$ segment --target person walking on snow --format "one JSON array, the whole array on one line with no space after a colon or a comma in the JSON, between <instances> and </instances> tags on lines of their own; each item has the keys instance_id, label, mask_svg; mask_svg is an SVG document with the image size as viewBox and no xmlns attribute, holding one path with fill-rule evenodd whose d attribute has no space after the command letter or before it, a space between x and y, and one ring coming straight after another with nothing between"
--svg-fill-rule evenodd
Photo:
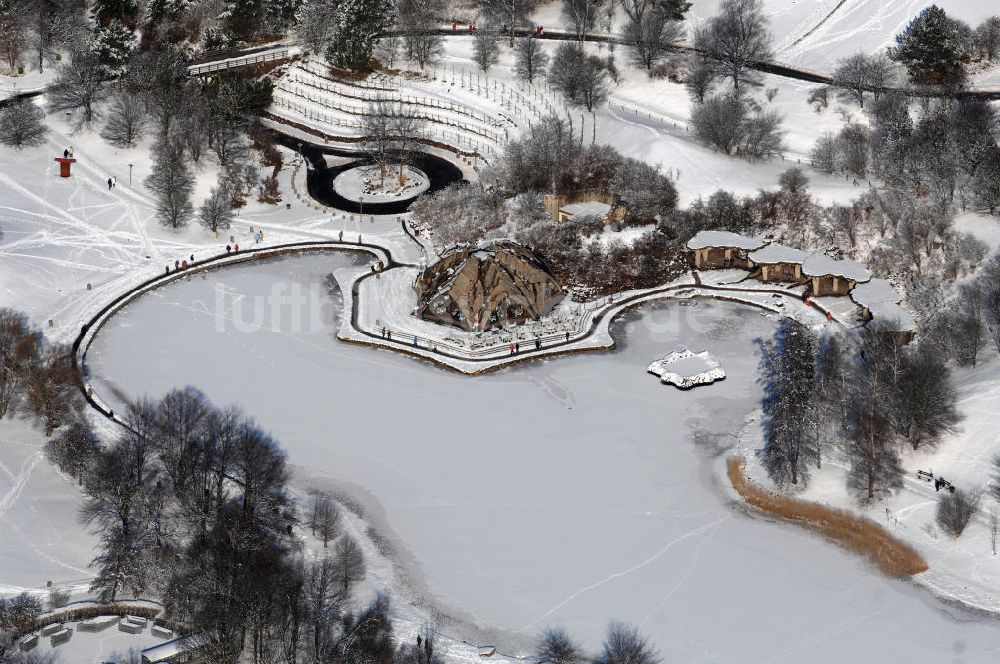
<instances>
[{"instance_id":1,"label":"person walking on snow","mask_svg":"<svg viewBox=\"0 0 1000 664\"><path fill-rule=\"evenodd\" d=\"M109 191L112 189L113 183L111 178L109 177L107 181Z\"/></svg>"},{"instance_id":2,"label":"person walking on snow","mask_svg":"<svg viewBox=\"0 0 1000 664\"><path fill-rule=\"evenodd\" d=\"M117 178L116 176L112 176L112 185L115 189L117 185Z\"/></svg>"},{"instance_id":3,"label":"person walking on snow","mask_svg":"<svg viewBox=\"0 0 1000 664\"><path fill-rule=\"evenodd\" d=\"M69 152L68 148L66 149L64 149L64 158L69 158Z\"/></svg>"}]
</instances>

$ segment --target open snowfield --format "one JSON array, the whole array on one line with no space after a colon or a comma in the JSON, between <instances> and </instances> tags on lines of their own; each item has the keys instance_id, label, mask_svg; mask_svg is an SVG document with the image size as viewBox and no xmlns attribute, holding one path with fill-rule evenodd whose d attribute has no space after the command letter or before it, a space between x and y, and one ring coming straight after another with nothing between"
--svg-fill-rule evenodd
<instances>
[{"instance_id":1,"label":"open snowfield","mask_svg":"<svg viewBox=\"0 0 1000 664\"><path fill-rule=\"evenodd\" d=\"M954 620L907 584L879 579L860 561L800 531L743 517L731 511L714 479L715 455L735 442L730 435L756 405L751 339L769 332L774 322L753 309L730 304L662 305L631 315L618 329L623 344L615 353L584 355L473 379L438 370L410 359L338 343L330 336L336 307L323 303L316 332L296 321L289 308L271 310L267 299L275 283L307 289L352 259L335 255L309 255L220 270L166 287L135 302L108 324L89 354L89 368L101 392L123 396L158 395L175 386L195 384L217 403L239 402L279 439L302 477L325 477L351 490L377 524L395 537L408 578L455 618L495 632L500 643L523 647L527 637L546 625L563 624L595 647L608 619L630 620L652 636L668 661L946 661L986 661L1000 639L1000 628L992 622ZM644 369L650 361L681 344L705 346L728 370L727 381L685 394L649 378ZM256 305L215 309L218 288ZM780 625L784 637L775 640L773 626Z\"/></svg>"}]
</instances>

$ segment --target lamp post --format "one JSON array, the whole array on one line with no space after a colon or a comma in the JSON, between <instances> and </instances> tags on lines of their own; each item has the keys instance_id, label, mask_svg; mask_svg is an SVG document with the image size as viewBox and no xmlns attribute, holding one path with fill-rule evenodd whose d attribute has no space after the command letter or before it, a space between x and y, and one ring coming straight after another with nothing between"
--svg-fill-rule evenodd
<instances>
[{"instance_id":1,"label":"lamp post","mask_svg":"<svg viewBox=\"0 0 1000 664\"><path fill-rule=\"evenodd\" d=\"M129 169L129 185L130 191L132 188L132 169L134 164L132 163L128 163Z\"/></svg>"}]
</instances>

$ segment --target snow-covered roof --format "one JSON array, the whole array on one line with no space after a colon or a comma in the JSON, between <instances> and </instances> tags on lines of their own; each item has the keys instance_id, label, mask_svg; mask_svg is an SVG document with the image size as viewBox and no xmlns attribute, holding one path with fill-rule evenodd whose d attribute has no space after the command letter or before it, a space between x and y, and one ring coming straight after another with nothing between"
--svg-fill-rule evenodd
<instances>
[{"instance_id":1,"label":"snow-covered roof","mask_svg":"<svg viewBox=\"0 0 1000 664\"><path fill-rule=\"evenodd\" d=\"M753 251L765 245L765 241L726 231L708 231L702 230L687 242L688 249L695 250L713 247L735 248Z\"/></svg>"},{"instance_id":2,"label":"snow-covered roof","mask_svg":"<svg viewBox=\"0 0 1000 664\"><path fill-rule=\"evenodd\" d=\"M888 325L891 328L901 332L907 332L915 330L915 321L910 313L898 304L890 302L877 302L867 306L872 315L873 319Z\"/></svg>"},{"instance_id":3,"label":"snow-covered roof","mask_svg":"<svg viewBox=\"0 0 1000 664\"><path fill-rule=\"evenodd\" d=\"M887 303L892 304L897 304L903 300L902 294L887 280L879 278L873 278L866 282L856 285L850 292L851 299L859 305L870 309L872 305Z\"/></svg>"},{"instance_id":4,"label":"snow-covered roof","mask_svg":"<svg viewBox=\"0 0 1000 664\"><path fill-rule=\"evenodd\" d=\"M812 254L804 261L802 270L805 275L815 277L830 276L841 277L858 282L867 282L871 277L871 273L865 265L851 260L837 260L821 254Z\"/></svg>"},{"instance_id":5,"label":"snow-covered roof","mask_svg":"<svg viewBox=\"0 0 1000 664\"><path fill-rule=\"evenodd\" d=\"M192 637L182 637L146 649L142 651L142 655L143 661L153 663L166 661L171 658L183 653L191 649L197 645L195 641Z\"/></svg>"},{"instance_id":6,"label":"snow-covered roof","mask_svg":"<svg viewBox=\"0 0 1000 664\"><path fill-rule=\"evenodd\" d=\"M748 258L755 263L759 264L798 263L802 263L811 255L806 252L785 245L777 244L770 244L762 248L749 254Z\"/></svg>"},{"instance_id":7,"label":"snow-covered roof","mask_svg":"<svg viewBox=\"0 0 1000 664\"><path fill-rule=\"evenodd\" d=\"M588 217L590 216L602 218L606 217L611 211L611 205L595 201L589 201L587 202L580 202L568 204L560 208L560 212L575 217Z\"/></svg>"}]
</instances>

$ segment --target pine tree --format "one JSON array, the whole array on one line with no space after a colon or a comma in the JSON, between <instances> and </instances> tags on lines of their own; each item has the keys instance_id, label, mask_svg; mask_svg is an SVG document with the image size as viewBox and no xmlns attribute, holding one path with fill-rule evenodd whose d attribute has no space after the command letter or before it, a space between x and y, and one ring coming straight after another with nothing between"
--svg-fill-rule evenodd
<instances>
[{"instance_id":1,"label":"pine tree","mask_svg":"<svg viewBox=\"0 0 1000 664\"><path fill-rule=\"evenodd\" d=\"M962 62L968 55L971 42L971 31L967 25L947 16L944 10L934 4L920 12L895 39L897 46L889 49L890 58L906 66L912 82L924 84L959 84L965 79L965 73Z\"/></svg>"},{"instance_id":2,"label":"pine tree","mask_svg":"<svg viewBox=\"0 0 1000 664\"><path fill-rule=\"evenodd\" d=\"M364 72L370 69L373 50L381 33L391 26L393 14L393 6L390 0L345 0L337 6L334 35L326 52L326 58L332 66Z\"/></svg>"},{"instance_id":3,"label":"pine tree","mask_svg":"<svg viewBox=\"0 0 1000 664\"><path fill-rule=\"evenodd\" d=\"M117 75L123 72L134 49L136 38L135 34L120 19L112 19L106 27L95 30L91 48L98 58L100 63L111 73Z\"/></svg>"},{"instance_id":4,"label":"pine tree","mask_svg":"<svg viewBox=\"0 0 1000 664\"><path fill-rule=\"evenodd\" d=\"M764 444L758 453L761 462L773 481L780 486L790 483L796 485L809 481L805 457L814 455L813 444L815 437L815 411L812 390L815 380L815 338L810 330L796 321L786 318L779 325L772 340L757 340L760 359L758 381L764 389L762 404L763 412Z\"/></svg>"}]
</instances>

